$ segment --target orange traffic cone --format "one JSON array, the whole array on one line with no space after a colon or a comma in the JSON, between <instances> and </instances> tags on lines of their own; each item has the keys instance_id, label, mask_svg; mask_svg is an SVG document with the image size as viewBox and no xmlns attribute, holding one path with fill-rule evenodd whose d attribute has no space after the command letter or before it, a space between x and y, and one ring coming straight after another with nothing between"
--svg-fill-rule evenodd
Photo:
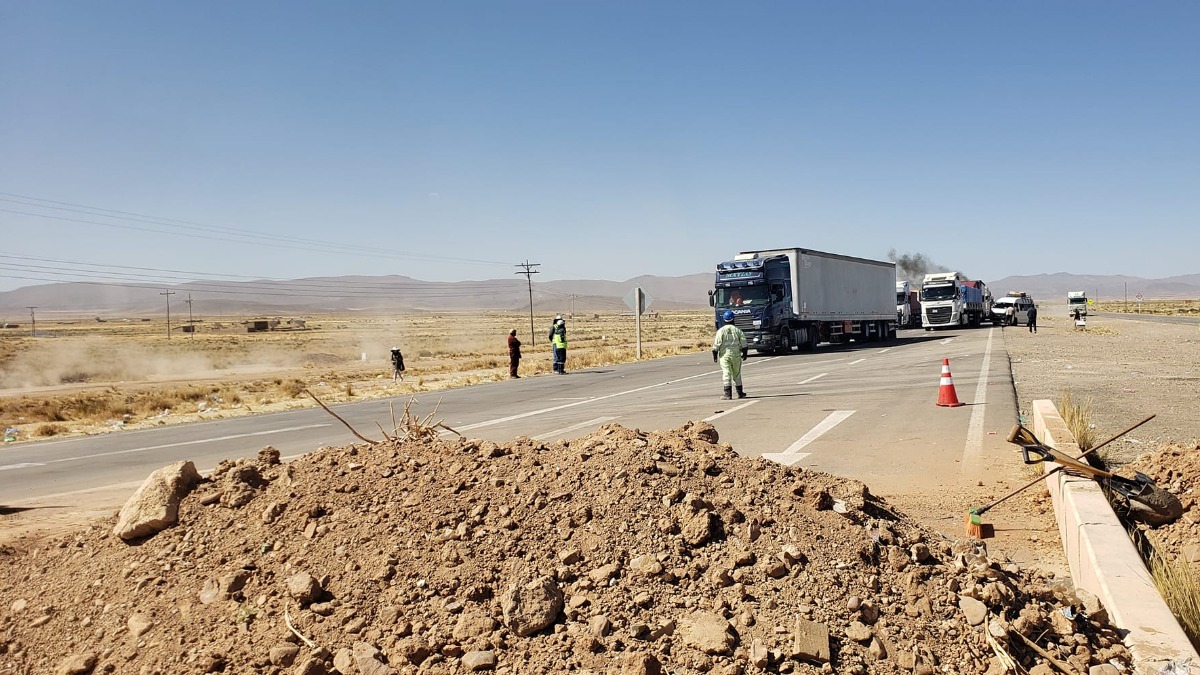
<instances>
[{"instance_id":1,"label":"orange traffic cone","mask_svg":"<svg viewBox=\"0 0 1200 675\"><path fill-rule=\"evenodd\" d=\"M936 405L943 407L956 407L965 405L958 400L947 359L943 359L940 381L938 400Z\"/></svg>"}]
</instances>

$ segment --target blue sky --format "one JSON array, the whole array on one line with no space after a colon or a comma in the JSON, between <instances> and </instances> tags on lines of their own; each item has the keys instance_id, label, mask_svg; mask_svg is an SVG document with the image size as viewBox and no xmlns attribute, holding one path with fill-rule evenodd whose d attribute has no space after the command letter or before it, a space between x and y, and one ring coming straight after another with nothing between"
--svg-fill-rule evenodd
<instances>
[{"instance_id":1,"label":"blue sky","mask_svg":"<svg viewBox=\"0 0 1200 675\"><path fill-rule=\"evenodd\" d=\"M703 273L741 249L795 246L885 260L890 250L919 254L976 278L1059 272L1159 277L1200 272L1200 4L1192 2L379 2L117 2L0 3L0 256L0 290L65 278L119 279L134 273L180 280L193 273L236 278L401 274L429 281L511 278L518 261L541 263L539 280Z\"/></svg>"}]
</instances>

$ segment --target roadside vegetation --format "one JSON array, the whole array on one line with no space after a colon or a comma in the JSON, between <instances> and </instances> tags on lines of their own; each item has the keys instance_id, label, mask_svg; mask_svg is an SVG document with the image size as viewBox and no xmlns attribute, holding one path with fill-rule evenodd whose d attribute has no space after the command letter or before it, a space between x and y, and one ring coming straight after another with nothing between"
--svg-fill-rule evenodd
<instances>
[{"instance_id":1,"label":"roadside vegetation","mask_svg":"<svg viewBox=\"0 0 1200 675\"><path fill-rule=\"evenodd\" d=\"M1113 300L1095 301L1092 307L1093 311L1102 312L1183 316L1200 316L1200 300L1184 299L1156 300L1145 300L1140 303L1132 297L1127 300L1123 299Z\"/></svg>"},{"instance_id":2,"label":"roadside vegetation","mask_svg":"<svg viewBox=\"0 0 1200 675\"><path fill-rule=\"evenodd\" d=\"M1200 575L1196 574L1197 569L1181 558L1163 556L1155 550L1146 538L1138 537L1144 544L1139 546L1157 588L1193 644L1200 649ZM1074 437L1081 451L1085 452L1096 445L1096 441L1090 401L1080 403L1074 400L1069 389L1063 392L1058 405L1059 411ZM1100 459L1102 465L1107 466L1102 450Z\"/></svg>"}]
</instances>

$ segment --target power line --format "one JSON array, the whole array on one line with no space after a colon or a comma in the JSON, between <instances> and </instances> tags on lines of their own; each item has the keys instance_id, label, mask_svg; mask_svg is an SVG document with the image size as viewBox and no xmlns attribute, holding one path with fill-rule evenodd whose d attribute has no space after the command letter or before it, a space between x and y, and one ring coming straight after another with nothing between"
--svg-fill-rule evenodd
<instances>
[{"instance_id":1,"label":"power line","mask_svg":"<svg viewBox=\"0 0 1200 675\"><path fill-rule=\"evenodd\" d=\"M507 262L454 257L358 246L315 239L259 233L241 228L209 225L202 223L92 206L70 202L51 200L0 191L0 201L35 208L69 212L95 217L151 225L183 231L169 231L118 223L96 221L0 208L4 212L27 216L154 233L294 249L324 252L334 249L343 253L373 257L397 257L424 260L434 260L508 266ZM225 235L229 237L216 237L194 234L194 230Z\"/></svg>"}]
</instances>

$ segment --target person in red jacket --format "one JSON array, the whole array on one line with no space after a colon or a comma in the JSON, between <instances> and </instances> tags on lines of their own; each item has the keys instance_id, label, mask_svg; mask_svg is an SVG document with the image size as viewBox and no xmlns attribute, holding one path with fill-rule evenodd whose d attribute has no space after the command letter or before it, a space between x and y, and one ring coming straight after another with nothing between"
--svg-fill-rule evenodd
<instances>
[{"instance_id":1,"label":"person in red jacket","mask_svg":"<svg viewBox=\"0 0 1200 675\"><path fill-rule=\"evenodd\" d=\"M521 353L520 349L522 342L516 337L517 331L513 328L508 337L508 347L510 359L510 378L520 378L518 372L518 368L521 357Z\"/></svg>"}]
</instances>

